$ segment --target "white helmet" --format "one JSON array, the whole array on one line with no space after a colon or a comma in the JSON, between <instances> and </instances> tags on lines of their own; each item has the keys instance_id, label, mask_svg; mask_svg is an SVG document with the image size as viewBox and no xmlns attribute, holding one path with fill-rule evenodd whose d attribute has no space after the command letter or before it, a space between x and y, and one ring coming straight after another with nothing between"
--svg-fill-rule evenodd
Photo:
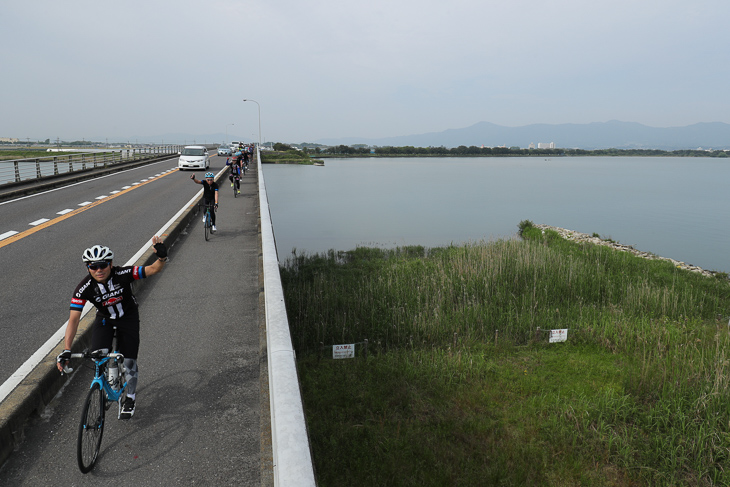
<instances>
[{"instance_id":1,"label":"white helmet","mask_svg":"<svg viewBox=\"0 0 730 487\"><path fill-rule=\"evenodd\" d=\"M96 262L101 261L111 261L115 255L113 253L108 247L100 245L96 245L86 249L83 254L82 259L84 263Z\"/></svg>"}]
</instances>

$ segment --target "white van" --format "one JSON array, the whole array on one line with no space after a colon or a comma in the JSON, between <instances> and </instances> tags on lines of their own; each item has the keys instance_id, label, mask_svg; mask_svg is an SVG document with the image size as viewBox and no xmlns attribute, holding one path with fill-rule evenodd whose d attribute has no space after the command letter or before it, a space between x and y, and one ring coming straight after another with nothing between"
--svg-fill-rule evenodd
<instances>
[{"instance_id":1,"label":"white van","mask_svg":"<svg viewBox=\"0 0 730 487\"><path fill-rule=\"evenodd\" d=\"M178 165L178 170L191 169L208 169L210 165L209 160L209 154L208 149L204 146L196 146L185 146L180 154Z\"/></svg>"},{"instance_id":2,"label":"white van","mask_svg":"<svg viewBox=\"0 0 730 487\"><path fill-rule=\"evenodd\" d=\"M239 150L239 144L242 144L242 142L236 141L231 141L230 145L232 153L234 153Z\"/></svg>"}]
</instances>

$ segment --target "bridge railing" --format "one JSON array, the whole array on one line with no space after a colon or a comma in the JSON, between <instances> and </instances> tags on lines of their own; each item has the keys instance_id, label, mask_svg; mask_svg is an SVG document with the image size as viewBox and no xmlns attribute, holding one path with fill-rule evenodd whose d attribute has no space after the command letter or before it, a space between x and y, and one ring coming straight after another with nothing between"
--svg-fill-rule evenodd
<instances>
[{"instance_id":1,"label":"bridge railing","mask_svg":"<svg viewBox=\"0 0 730 487\"><path fill-rule=\"evenodd\" d=\"M183 146L171 145L152 147L125 149L96 152L76 152L67 154L59 152L49 152L47 156L32 158L0 161L0 185L16 183L90 169L107 167L116 164L131 162L156 157L167 154L177 154Z\"/></svg>"},{"instance_id":2,"label":"bridge railing","mask_svg":"<svg viewBox=\"0 0 730 487\"><path fill-rule=\"evenodd\" d=\"M295 359L295 352L292 344L284 300L275 241L263 174L262 166L259 161L258 172L264 283L267 348L274 476L274 485L282 486L314 487L316 484ZM261 160L257 149L257 161Z\"/></svg>"}]
</instances>

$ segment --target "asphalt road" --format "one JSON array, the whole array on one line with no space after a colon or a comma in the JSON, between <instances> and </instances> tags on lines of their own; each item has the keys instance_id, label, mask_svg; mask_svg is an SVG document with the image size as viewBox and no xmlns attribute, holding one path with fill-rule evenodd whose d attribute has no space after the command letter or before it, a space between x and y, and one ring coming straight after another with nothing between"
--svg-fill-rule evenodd
<instances>
[{"instance_id":1,"label":"asphalt road","mask_svg":"<svg viewBox=\"0 0 730 487\"><path fill-rule=\"evenodd\" d=\"M0 235L12 230L23 233L0 241L0 260L3 270L0 279L0 300L4 317L0 322L0 371L0 384L68 320L71 292L86 273L80 257L84 249L98 243L110 246L115 253L115 265L125 264L200 188L188 179L189 173L173 170L144 185L144 180L175 168L176 158L20 199L0 203ZM92 202L88 209L53 224L29 225L42 219L61 219L57 212L80 209L82 203ZM224 158L213 157L212 170L216 172L225 165Z\"/></svg>"},{"instance_id":2,"label":"asphalt road","mask_svg":"<svg viewBox=\"0 0 730 487\"><path fill-rule=\"evenodd\" d=\"M241 195L235 199L226 178L222 182L216 234L206 243L201 220L196 218L170 249L170 259L163 273L152 277L137 295L141 317L140 376L135 417L128 421L117 421L114 409L110 410L97 466L90 474L81 475L76 464L76 436L82 402L91 378L91 371L77 365L72 379L35 423L25 430L25 440L0 470L0 485L83 485L114 480L133 485L260 485L259 335L258 320L258 207L255 167L244 178ZM79 208L79 203L100 201L97 205L10 243L0 240L3 271L1 283L3 318L0 328L0 381L5 379L67 320L71 292L86 272L79 257L86 247L101 242L115 251L115 265L125 264L201 187L190 182L190 172L167 171L175 166L175 160L171 160L1 205L0 233L25 228L43 218L53 219L60 210ZM211 170L217 173L225 159L213 157ZM153 180L133 185L152 176Z\"/></svg>"}]
</instances>

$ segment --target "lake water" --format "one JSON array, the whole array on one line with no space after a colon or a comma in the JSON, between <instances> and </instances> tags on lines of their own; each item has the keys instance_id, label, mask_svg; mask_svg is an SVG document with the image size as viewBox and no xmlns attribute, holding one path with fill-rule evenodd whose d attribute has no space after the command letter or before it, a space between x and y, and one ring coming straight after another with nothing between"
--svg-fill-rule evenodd
<instances>
[{"instance_id":1,"label":"lake water","mask_svg":"<svg viewBox=\"0 0 730 487\"><path fill-rule=\"evenodd\" d=\"M525 220L608 237L638 249L712 270L730 272L730 258L727 249L730 238L730 161L716 158L564 157L558 158L398 158L325 159L325 167L264 164L263 169L280 260L286 259L294 248L311 253L330 249L347 250L360 246L394 247L408 245L439 246L463 242L515 237L519 222Z\"/></svg>"}]
</instances>

